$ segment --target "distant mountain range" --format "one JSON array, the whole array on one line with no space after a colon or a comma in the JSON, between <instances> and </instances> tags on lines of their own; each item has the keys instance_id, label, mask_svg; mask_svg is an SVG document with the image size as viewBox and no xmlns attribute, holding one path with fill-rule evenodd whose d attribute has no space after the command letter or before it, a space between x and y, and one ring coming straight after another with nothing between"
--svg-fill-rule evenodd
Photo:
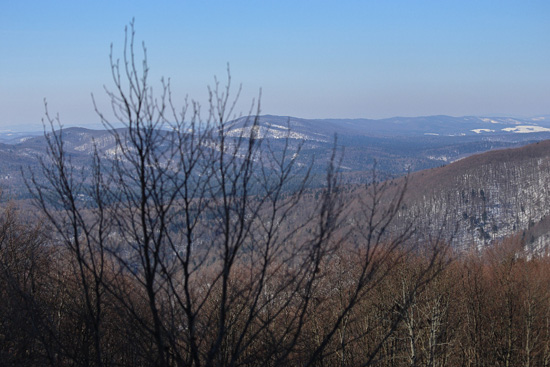
<instances>
[{"instance_id":1,"label":"distant mountain range","mask_svg":"<svg viewBox=\"0 0 550 367\"><path fill-rule=\"evenodd\" d=\"M473 116L455 117L442 115L436 116L410 117L396 117L384 119L303 119L299 118L268 115L260 116L262 128L262 136L274 138L284 135L285 130L290 127L294 137L320 141L331 140L334 132L344 135L359 135L375 137L402 137L425 136L471 136L482 135L489 136L494 135L550 132L550 116L542 116L530 118L492 117L477 117ZM242 118L233 122L236 129L246 118Z\"/></svg>"},{"instance_id":2,"label":"distant mountain range","mask_svg":"<svg viewBox=\"0 0 550 367\"><path fill-rule=\"evenodd\" d=\"M331 140L335 132L345 135L357 134L375 137L387 137L436 136L460 136L483 135L517 134L550 132L550 115L527 118L507 117L487 117L469 116L455 117L443 115L414 117L396 117L381 119L306 119L288 116L262 115L260 119L263 137L275 138L284 136L286 130L289 126L292 131L292 138L297 138L311 140ZM0 130L0 142L7 143L17 143L22 137L42 135L42 131ZM242 117L232 122L233 128L237 130L248 117Z\"/></svg>"},{"instance_id":3,"label":"distant mountain range","mask_svg":"<svg viewBox=\"0 0 550 367\"><path fill-rule=\"evenodd\" d=\"M259 137L275 142L285 135L296 141L302 140L306 142L302 155L304 162L315 157L316 161L324 163L329 159L335 135L337 135L337 143L345 152L341 167L348 183L360 182L365 178L365 174L375 166L382 177L398 176L410 171L414 171L441 166L473 154L496 149L515 147L550 138L550 116L544 116L524 119L505 117L461 117L439 116L415 117L397 117L379 120L359 119L304 119L289 117L266 115L260 117ZM241 134L246 127L246 117L231 122L229 132L234 136Z\"/></svg>"},{"instance_id":4,"label":"distant mountain range","mask_svg":"<svg viewBox=\"0 0 550 367\"><path fill-rule=\"evenodd\" d=\"M537 251L546 250L550 239L550 139L550 121L550 116L530 119L438 116L376 120L313 120L267 115L259 117L258 138L269 141L271 150L282 149L287 136L291 151L304 144L297 158L299 164L314 164L312 172L312 187L322 184L326 165L332 154L335 134L337 134L337 149L343 154L340 167L344 184L359 188L371 178L372 170L375 165L380 179L395 179L395 187L405 173L412 172L407 193L406 210L399 218L398 225L414 220L418 234L432 235L434 230L445 227L444 237L455 239L460 247L472 244L481 246L510 235L519 234ZM28 196L20 171L40 173L38 157L46 157L47 142L42 133L12 133L0 132L0 187L3 192L3 199L21 199ZM108 131L79 128L68 128L63 130L64 147L76 170L86 171L95 144L104 158L114 157L115 139ZM240 118L229 123L227 133L229 137L247 136L250 120Z\"/></svg>"},{"instance_id":5,"label":"distant mountain range","mask_svg":"<svg viewBox=\"0 0 550 367\"><path fill-rule=\"evenodd\" d=\"M303 165L315 161L313 175L321 180L327 162L331 157L336 135L338 148L343 153L341 168L345 183L357 183L365 181L375 164L381 178L396 177L408 172L441 166L473 154L496 149L515 147L550 138L550 115L526 119L503 117L456 117L444 116L412 117L398 117L378 120L360 119L306 119L269 115L259 116L258 137L269 141L273 149L283 149L284 137L288 138L293 150L300 143L304 143L298 159ZM25 194L20 178L20 168L36 168L38 162L36 157L46 155L46 141L42 132L29 133L0 131L0 184L5 190L15 192L17 197ZM63 130L65 148L75 165L85 167L94 143L105 156L112 155L115 144L114 138L106 131L81 128L67 128ZM250 118L243 117L227 123L228 136L236 137L250 129Z\"/></svg>"}]
</instances>

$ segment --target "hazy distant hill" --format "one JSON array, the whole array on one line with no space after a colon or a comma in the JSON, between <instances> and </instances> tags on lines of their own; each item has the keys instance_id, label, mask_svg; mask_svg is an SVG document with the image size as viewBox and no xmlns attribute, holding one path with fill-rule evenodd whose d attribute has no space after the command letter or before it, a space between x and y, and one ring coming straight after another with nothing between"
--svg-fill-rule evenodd
<instances>
[{"instance_id":1,"label":"hazy distant hill","mask_svg":"<svg viewBox=\"0 0 550 367\"><path fill-rule=\"evenodd\" d=\"M362 135L376 137L450 136L472 136L479 135L486 136L506 134L515 134L545 132L550 132L550 116L544 116L529 118L493 117L477 117L473 116L455 117L442 115L436 116L408 117L396 117L376 120L372 119L304 119L292 117L267 115L259 117L261 124L264 128L262 136L270 137L281 136L288 126L294 135L310 140L330 141L335 131L345 136ZM233 125L236 130L242 123L246 118L236 119Z\"/></svg>"},{"instance_id":2,"label":"hazy distant hill","mask_svg":"<svg viewBox=\"0 0 550 367\"><path fill-rule=\"evenodd\" d=\"M399 176L409 171L414 171L441 166L473 154L501 148L515 147L550 138L550 117L538 117L529 119L470 117L432 116L424 117L398 117L380 120L358 119L304 119L289 117L265 115L260 117L260 125L259 136L275 143L288 134L291 139L297 141L302 140L306 142L301 157L305 162L313 157L323 164L329 159L335 133L338 137L338 144L346 151L341 165L348 183L356 183L365 180L365 173L371 170L375 162L381 177ZM235 136L243 132L246 117L234 121L231 125L230 132Z\"/></svg>"},{"instance_id":3,"label":"hazy distant hill","mask_svg":"<svg viewBox=\"0 0 550 367\"><path fill-rule=\"evenodd\" d=\"M313 186L321 182L327 162L330 158L334 144L334 135L338 136L337 144L343 155L341 166L345 183L360 183L366 181L375 163L381 178L401 176L406 173L440 166L479 152L510 147L515 147L550 138L550 117L527 119L437 116L406 118L401 117L379 120L357 119L309 119L268 115L259 117L258 137L268 141L273 150L283 149L284 137L288 137L291 151L303 142L302 150L297 158L299 163L305 165L315 161L313 173ZM45 155L47 145L44 136L36 133L26 134L0 131L0 186L13 197L25 197L26 191L21 179L20 170L36 169L39 163L37 158ZM106 131L77 128L67 128L63 130L64 146L76 168L86 170L95 144L102 155L108 158L114 156L115 139ZM228 136L235 137L246 134L249 128L250 119L241 118L228 123Z\"/></svg>"}]
</instances>

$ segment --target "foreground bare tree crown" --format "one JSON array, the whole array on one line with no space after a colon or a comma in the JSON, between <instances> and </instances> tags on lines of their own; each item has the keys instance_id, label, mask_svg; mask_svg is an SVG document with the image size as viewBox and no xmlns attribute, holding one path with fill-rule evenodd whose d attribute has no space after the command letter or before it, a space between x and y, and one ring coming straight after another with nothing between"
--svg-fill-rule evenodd
<instances>
[{"instance_id":1,"label":"foreground bare tree crown","mask_svg":"<svg viewBox=\"0 0 550 367\"><path fill-rule=\"evenodd\" d=\"M406 185L396 190L374 180L367 185L366 195L355 199L339 185L337 149L328 165L324 188L313 190L308 188L311 167L299 166L294 158L303 147L287 135L283 150L276 150L258 136L258 111L244 122L237 135L229 130L236 99L231 99L231 78L223 88L218 82L210 90L210 103L204 120L198 102L189 102L178 108L172 100L169 82L163 82L160 94L154 94L148 79L149 68L145 50L143 60L136 60L134 24L127 29L121 61L110 55L114 87L107 90L115 120L95 108L117 147L104 156L96 148L88 166L78 171L64 151L63 129L55 130L59 120L46 113L46 120L53 128L47 135L48 155L42 161L43 180L31 172L26 175L28 188L43 216L47 235L50 266L42 271L58 295L45 302L16 281L12 285L34 303L46 302L33 316L36 350L40 350L42 364L97 366L144 365L158 366L315 365L339 363L343 365L370 365L380 361L387 343L404 320L410 323L409 309L424 287L439 274L447 262L441 243L424 244L422 255L412 237L412 223L396 231L389 230L401 207ZM356 324L391 279L402 270L405 259L417 258L400 290L395 312L376 330ZM360 345L368 345L359 356L355 350Z\"/></svg>"}]
</instances>

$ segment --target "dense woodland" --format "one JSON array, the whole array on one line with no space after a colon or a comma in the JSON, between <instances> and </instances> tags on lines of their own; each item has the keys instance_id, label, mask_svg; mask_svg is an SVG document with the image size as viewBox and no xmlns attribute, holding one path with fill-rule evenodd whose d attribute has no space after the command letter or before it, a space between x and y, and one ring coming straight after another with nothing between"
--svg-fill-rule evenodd
<instances>
[{"instance_id":1,"label":"dense woodland","mask_svg":"<svg viewBox=\"0 0 550 367\"><path fill-rule=\"evenodd\" d=\"M410 175L407 196L407 209L398 214L401 220L416 220L420 232L428 233L439 228L444 230L446 238L454 238L455 246L466 249L472 246L485 247L511 236L518 234L524 239L530 251L544 253L548 251L547 245L549 236L547 223L550 211L550 143L548 140L518 148L492 151L466 158L443 167L417 172Z\"/></svg>"},{"instance_id":2,"label":"dense woodland","mask_svg":"<svg viewBox=\"0 0 550 367\"><path fill-rule=\"evenodd\" d=\"M518 238L511 239L482 252L446 254L449 263L428 275L431 281L418 287L418 274L426 269L426 258L420 255L401 257L395 252L391 272L374 284L367 297L362 298L338 326L321 356L311 365L340 366L374 365L381 366L547 366L550 362L550 267L548 257L527 257ZM44 237L44 227L21 225L13 208L3 210L0 237L1 287L0 320L1 365L12 366L39 365L66 366L135 366L158 365L152 318L144 291L131 277L119 279L107 269L104 278L124 282L125 300L117 299L115 294L101 293L101 320L89 315L87 302L98 300L86 298L88 283L82 281L78 263L68 250L52 245ZM354 289L353 274L361 269L356 258L344 252L338 255L337 269L321 269L322 278L312 297L312 304L303 316L303 329L290 351L278 337L288 331L294 308L291 304L284 308L284 314L263 331L256 324L247 332L243 341L249 344L245 352L232 362L236 365L303 365L310 360L335 318L339 317L349 295ZM190 351L173 305L163 305L161 318L172 338L178 336L179 355L188 359ZM228 330L213 365L229 365L238 339ZM210 320L200 320L200 349L208 346ZM218 306L220 289L216 289L217 297L211 297L203 307L210 313ZM232 325L246 323L247 314L235 312L230 315ZM169 346L167 365L187 365L175 360L176 353ZM282 294L270 302L281 304L289 301ZM270 304L261 312L267 315L279 306ZM96 345L94 327L99 322L101 333ZM97 347L101 350L101 360L96 360ZM277 358L288 351L283 361Z\"/></svg>"}]
</instances>

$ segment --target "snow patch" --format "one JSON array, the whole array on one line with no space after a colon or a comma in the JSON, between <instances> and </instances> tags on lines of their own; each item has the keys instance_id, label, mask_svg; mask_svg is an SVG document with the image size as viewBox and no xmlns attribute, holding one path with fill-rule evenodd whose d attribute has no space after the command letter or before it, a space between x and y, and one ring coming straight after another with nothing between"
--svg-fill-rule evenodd
<instances>
[{"instance_id":1,"label":"snow patch","mask_svg":"<svg viewBox=\"0 0 550 367\"><path fill-rule=\"evenodd\" d=\"M507 128L502 129L503 131L517 133L525 133L546 132L550 132L550 129L539 126L522 125L518 125L520 126Z\"/></svg>"},{"instance_id":2,"label":"snow patch","mask_svg":"<svg viewBox=\"0 0 550 367\"><path fill-rule=\"evenodd\" d=\"M495 124L499 124L501 122L488 118L481 118L482 121L491 123Z\"/></svg>"},{"instance_id":3,"label":"snow patch","mask_svg":"<svg viewBox=\"0 0 550 367\"><path fill-rule=\"evenodd\" d=\"M489 129L475 129L471 130L471 131L477 134L479 134L483 132L495 132L495 130Z\"/></svg>"},{"instance_id":4,"label":"snow patch","mask_svg":"<svg viewBox=\"0 0 550 367\"><path fill-rule=\"evenodd\" d=\"M266 122L266 125L270 125L268 126L284 130L289 130L290 128L286 126L278 125L272 123Z\"/></svg>"},{"instance_id":5,"label":"snow patch","mask_svg":"<svg viewBox=\"0 0 550 367\"><path fill-rule=\"evenodd\" d=\"M251 133L251 129L254 128L256 133L256 137L259 138L286 139L285 138L305 140L324 142L328 142L328 139L324 136L320 134L315 134L320 136L320 138L316 138L300 133L293 131L282 131L278 129L274 129L262 126L257 126L253 127L249 127L232 129L232 130L227 132L227 136L234 137L249 137Z\"/></svg>"},{"instance_id":6,"label":"snow patch","mask_svg":"<svg viewBox=\"0 0 550 367\"><path fill-rule=\"evenodd\" d=\"M427 156L428 159L433 160L448 162L449 161L449 157L445 156L438 156L440 157L434 156Z\"/></svg>"}]
</instances>

